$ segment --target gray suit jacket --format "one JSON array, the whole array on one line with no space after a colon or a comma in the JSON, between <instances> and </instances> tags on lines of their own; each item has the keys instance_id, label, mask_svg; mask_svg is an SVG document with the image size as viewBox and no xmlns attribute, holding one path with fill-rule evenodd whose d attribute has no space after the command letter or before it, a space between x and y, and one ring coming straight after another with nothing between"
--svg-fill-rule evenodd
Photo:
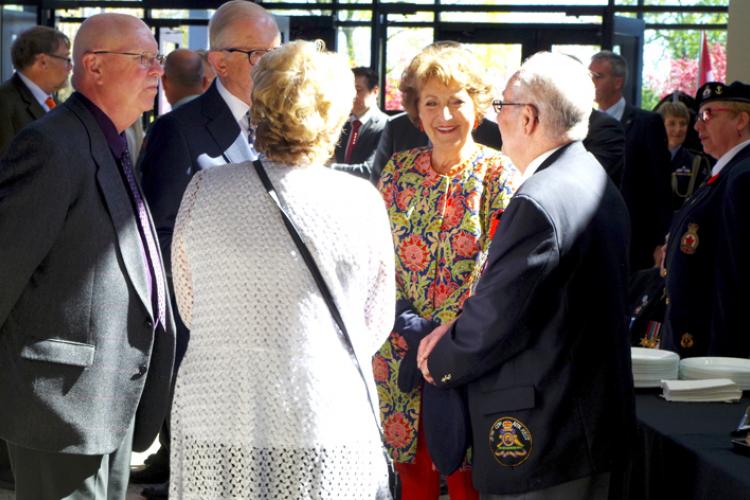
<instances>
[{"instance_id":1,"label":"gray suit jacket","mask_svg":"<svg viewBox=\"0 0 750 500\"><path fill-rule=\"evenodd\" d=\"M154 318L141 251L137 225L128 191L102 131L80 97L76 95L20 132L0 163L0 242L0 360L0 408L0 437L20 446L45 451L94 455L109 453L119 446L128 427L135 415L134 450L146 449L156 435L168 407L174 351L174 324L171 309L167 309L167 327L154 329Z\"/></svg>"},{"instance_id":2,"label":"gray suit jacket","mask_svg":"<svg viewBox=\"0 0 750 500\"><path fill-rule=\"evenodd\" d=\"M28 88L16 73L11 78L0 85L0 157L2 156L15 135L25 126L44 115L45 111Z\"/></svg>"},{"instance_id":3,"label":"gray suit jacket","mask_svg":"<svg viewBox=\"0 0 750 500\"><path fill-rule=\"evenodd\" d=\"M371 179L372 166L379 140L389 118L387 114L377 108L372 110L372 114L369 120L360 127L359 135L351 156L350 162L346 163L344 159L351 129L351 122L347 122L344 126L338 143L335 149L335 163L331 165L332 169L345 171L366 179Z\"/></svg>"}]
</instances>

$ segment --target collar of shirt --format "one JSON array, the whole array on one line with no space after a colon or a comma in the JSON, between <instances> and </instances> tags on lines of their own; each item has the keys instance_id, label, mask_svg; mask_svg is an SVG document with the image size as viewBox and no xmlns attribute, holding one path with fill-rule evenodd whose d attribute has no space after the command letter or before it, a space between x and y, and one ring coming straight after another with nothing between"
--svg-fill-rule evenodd
<instances>
[{"instance_id":1,"label":"collar of shirt","mask_svg":"<svg viewBox=\"0 0 750 500\"><path fill-rule=\"evenodd\" d=\"M216 81L217 90L229 108L234 118L237 122L245 135L247 135L249 128L248 120L246 116L250 108L245 102L232 94L224 87L219 78L217 78Z\"/></svg>"},{"instance_id":2,"label":"collar of shirt","mask_svg":"<svg viewBox=\"0 0 750 500\"><path fill-rule=\"evenodd\" d=\"M361 125L365 125L372 117L374 113L372 108L368 108L368 110L360 117L355 116L357 115L351 114L349 120L350 123L358 119L361 123Z\"/></svg>"},{"instance_id":3,"label":"collar of shirt","mask_svg":"<svg viewBox=\"0 0 750 500\"><path fill-rule=\"evenodd\" d=\"M176 102L171 106L173 110L189 102L190 102L200 96L200 94L196 94L192 95L189 95L184 97Z\"/></svg>"},{"instance_id":4,"label":"collar of shirt","mask_svg":"<svg viewBox=\"0 0 750 500\"><path fill-rule=\"evenodd\" d=\"M18 71L17 74L21 79L41 106L41 107L47 111L49 111L49 108L45 102L48 97L52 97L45 92L36 84L22 73L23 72Z\"/></svg>"},{"instance_id":5,"label":"collar of shirt","mask_svg":"<svg viewBox=\"0 0 750 500\"><path fill-rule=\"evenodd\" d=\"M606 113L613 117L619 121L621 120L623 115L626 103L624 97L621 97L615 104L610 107L606 109L600 110Z\"/></svg>"},{"instance_id":6,"label":"collar of shirt","mask_svg":"<svg viewBox=\"0 0 750 500\"><path fill-rule=\"evenodd\" d=\"M750 144L750 140L746 140L738 144L731 149L719 158L719 159L712 169L711 176L714 176L720 173L720 172L736 155L739 151L743 149L746 145Z\"/></svg>"},{"instance_id":7,"label":"collar of shirt","mask_svg":"<svg viewBox=\"0 0 750 500\"><path fill-rule=\"evenodd\" d=\"M534 174L545 160L551 156L555 152L563 146L559 146L554 148L543 153L530 162L523 174L522 179L522 183Z\"/></svg>"},{"instance_id":8,"label":"collar of shirt","mask_svg":"<svg viewBox=\"0 0 750 500\"><path fill-rule=\"evenodd\" d=\"M92 114L95 120L99 126L115 159L119 160L127 149L127 142L124 133L118 134L114 124L108 116L97 106L82 94L78 92L74 93L81 99Z\"/></svg>"}]
</instances>

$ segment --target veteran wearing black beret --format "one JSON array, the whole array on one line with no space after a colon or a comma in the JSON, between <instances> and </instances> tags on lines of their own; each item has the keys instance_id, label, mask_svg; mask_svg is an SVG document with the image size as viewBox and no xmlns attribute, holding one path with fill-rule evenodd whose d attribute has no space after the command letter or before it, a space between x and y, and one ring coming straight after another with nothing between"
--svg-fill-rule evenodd
<instances>
[{"instance_id":1,"label":"veteran wearing black beret","mask_svg":"<svg viewBox=\"0 0 750 500\"><path fill-rule=\"evenodd\" d=\"M750 353L750 331L747 312L750 301L750 86L737 81L729 85L711 81L697 91L698 118L695 125L705 152L717 160L710 177L676 215L670 228L664 269L669 303L661 347L678 352L681 357L714 356L749 357Z\"/></svg>"}]
</instances>

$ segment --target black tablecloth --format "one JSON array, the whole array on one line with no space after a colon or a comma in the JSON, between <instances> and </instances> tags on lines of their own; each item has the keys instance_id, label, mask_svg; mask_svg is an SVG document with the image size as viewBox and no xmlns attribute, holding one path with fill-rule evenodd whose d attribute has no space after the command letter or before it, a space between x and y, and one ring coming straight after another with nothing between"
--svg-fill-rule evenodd
<instances>
[{"instance_id":1,"label":"black tablecloth","mask_svg":"<svg viewBox=\"0 0 750 500\"><path fill-rule=\"evenodd\" d=\"M715 403L684 403L666 402L656 393L636 394L636 409L638 425L634 456L626 486L625 496L634 499L716 499L721 500L750 499L750 456L739 454L733 451L730 434L738 425L746 409L750 404L750 397L745 397L737 404Z\"/></svg>"}]
</instances>

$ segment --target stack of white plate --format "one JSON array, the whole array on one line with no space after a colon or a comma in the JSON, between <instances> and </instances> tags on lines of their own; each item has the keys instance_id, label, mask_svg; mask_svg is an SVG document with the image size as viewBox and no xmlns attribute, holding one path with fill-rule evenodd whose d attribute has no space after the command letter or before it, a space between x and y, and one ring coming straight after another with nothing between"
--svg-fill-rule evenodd
<instances>
[{"instance_id":1,"label":"stack of white plate","mask_svg":"<svg viewBox=\"0 0 750 500\"><path fill-rule=\"evenodd\" d=\"M750 390L750 359L725 357L695 357L683 359L680 363L679 371L681 379L690 380L725 378L732 380L744 391Z\"/></svg>"},{"instance_id":2,"label":"stack of white plate","mask_svg":"<svg viewBox=\"0 0 750 500\"><path fill-rule=\"evenodd\" d=\"M637 347L631 347L631 355L634 384L635 388L660 387L660 380L672 380L677 379L679 366L679 356L675 353L670 351Z\"/></svg>"}]
</instances>

